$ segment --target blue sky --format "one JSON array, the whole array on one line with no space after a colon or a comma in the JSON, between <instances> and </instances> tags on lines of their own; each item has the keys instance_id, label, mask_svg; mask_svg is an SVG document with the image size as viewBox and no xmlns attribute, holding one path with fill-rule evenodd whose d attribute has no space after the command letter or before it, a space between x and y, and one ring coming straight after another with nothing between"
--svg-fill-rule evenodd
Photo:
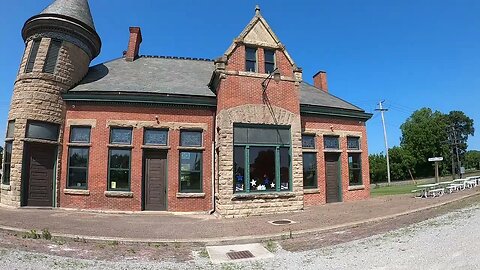
<instances>
[{"instance_id":1,"label":"blue sky","mask_svg":"<svg viewBox=\"0 0 480 270\"><path fill-rule=\"evenodd\" d=\"M114 0L89 0L97 29L103 43L102 52L91 64L103 62L120 56L127 46L129 26L141 26L143 35L141 54L216 58L224 52L253 16L255 4L260 4L262 13L297 64L303 68L305 81L312 82L312 75L319 70L327 70L330 92L363 108L372 113L380 100L385 100L388 138L391 146L399 144L400 132L399 127L413 111L424 106L447 113L451 110L462 110L478 124L480 120L479 100L480 76L480 0L414 0L392 1L377 0L285 1L221 1L200 1ZM5 1L0 12L0 51L1 55L0 84L0 131L5 129L8 111L13 85L24 46L20 33L24 22L50 4L52 0L23 0L19 1ZM384 150L381 118L376 114L367 124L369 149L372 154ZM469 149L480 149L480 135L469 139Z\"/></svg>"}]
</instances>

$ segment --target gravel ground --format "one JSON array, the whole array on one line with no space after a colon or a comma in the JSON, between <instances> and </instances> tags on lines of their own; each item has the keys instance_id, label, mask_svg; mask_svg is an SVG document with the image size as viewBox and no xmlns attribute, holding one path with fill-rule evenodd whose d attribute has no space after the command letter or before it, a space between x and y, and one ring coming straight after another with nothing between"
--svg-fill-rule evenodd
<instances>
[{"instance_id":1,"label":"gravel ground","mask_svg":"<svg viewBox=\"0 0 480 270\"><path fill-rule=\"evenodd\" d=\"M156 261L138 258L133 259L126 257L118 261L101 261L77 259L2 248L0 250L0 269L480 269L480 257L477 253L480 246L480 204L471 207L454 211L448 214L400 229L383 234L330 247L300 252L289 252L277 246L274 260L266 261L255 261L244 263L212 265L206 257L205 252L194 252L192 260L185 262L179 262L171 260ZM268 249L275 249L275 242L266 243ZM339 231L338 234L348 233L348 231Z\"/></svg>"}]
</instances>

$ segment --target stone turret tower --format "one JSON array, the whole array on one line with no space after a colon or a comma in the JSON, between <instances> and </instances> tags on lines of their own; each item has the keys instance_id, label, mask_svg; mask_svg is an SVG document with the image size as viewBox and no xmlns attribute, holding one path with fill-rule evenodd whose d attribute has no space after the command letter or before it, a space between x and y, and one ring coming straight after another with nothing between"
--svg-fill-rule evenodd
<instances>
[{"instance_id":1,"label":"stone turret tower","mask_svg":"<svg viewBox=\"0 0 480 270\"><path fill-rule=\"evenodd\" d=\"M87 73L91 61L99 54L101 46L101 40L95 29L87 0L57 0L39 14L34 16L27 20L22 30L22 34L26 47L15 83L8 119L8 128L6 140L0 203L5 205L16 206L56 206L57 196L58 178L60 165L62 133L65 117L65 104L61 95L81 80Z\"/></svg>"}]
</instances>

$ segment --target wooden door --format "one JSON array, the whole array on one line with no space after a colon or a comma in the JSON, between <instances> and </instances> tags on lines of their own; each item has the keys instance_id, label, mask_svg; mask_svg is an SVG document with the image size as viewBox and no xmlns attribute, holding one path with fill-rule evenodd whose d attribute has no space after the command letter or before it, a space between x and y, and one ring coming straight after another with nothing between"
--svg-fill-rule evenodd
<instances>
[{"instance_id":1,"label":"wooden door","mask_svg":"<svg viewBox=\"0 0 480 270\"><path fill-rule=\"evenodd\" d=\"M144 210L154 210L159 211L166 210L167 187L166 182L167 160L167 156L165 151L154 150L156 151L146 151L144 155Z\"/></svg>"},{"instance_id":2,"label":"wooden door","mask_svg":"<svg viewBox=\"0 0 480 270\"><path fill-rule=\"evenodd\" d=\"M326 185L326 199L327 203L337 202L341 202L340 185L340 175L339 158L340 154L336 153L325 153L325 163Z\"/></svg>"},{"instance_id":3,"label":"wooden door","mask_svg":"<svg viewBox=\"0 0 480 270\"><path fill-rule=\"evenodd\" d=\"M52 145L30 143L32 144L27 144L27 153L28 157L26 166L27 170L26 174L27 176L25 187L25 196L24 201L26 206L30 206L53 207L53 192L54 170L54 166L56 154L56 146Z\"/></svg>"}]
</instances>

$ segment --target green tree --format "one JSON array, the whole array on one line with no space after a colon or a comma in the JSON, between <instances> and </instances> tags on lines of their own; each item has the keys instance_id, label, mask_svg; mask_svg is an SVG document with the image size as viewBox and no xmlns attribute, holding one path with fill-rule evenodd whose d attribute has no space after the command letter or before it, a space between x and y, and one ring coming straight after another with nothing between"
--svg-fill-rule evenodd
<instances>
[{"instance_id":1,"label":"green tree","mask_svg":"<svg viewBox=\"0 0 480 270\"><path fill-rule=\"evenodd\" d=\"M412 154L401 147L395 146L389 150L390 165L391 175L392 180L401 180L410 179L410 173L415 174L415 166L416 162L415 158L411 155Z\"/></svg>"},{"instance_id":2,"label":"green tree","mask_svg":"<svg viewBox=\"0 0 480 270\"><path fill-rule=\"evenodd\" d=\"M450 134L450 137L447 137L450 143L455 141L458 145L458 153L461 160L464 160L467 150L468 146L467 142L469 136L474 136L474 121L470 118L463 113L465 112L459 111L452 111L446 116L447 122L447 132L452 132L453 128L456 133L456 142L453 134ZM456 151L452 154L456 155ZM452 148L451 152L454 150ZM453 157L456 158L456 156Z\"/></svg>"},{"instance_id":3,"label":"green tree","mask_svg":"<svg viewBox=\"0 0 480 270\"><path fill-rule=\"evenodd\" d=\"M371 182L382 182L386 181L387 177L386 156L382 154L373 154L369 155L370 173L370 178Z\"/></svg>"},{"instance_id":4,"label":"green tree","mask_svg":"<svg viewBox=\"0 0 480 270\"><path fill-rule=\"evenodd\" d=\"M465 168L470 169L480 169L480 151L476 150L469 150L471 151L467 151L465 155Z\"/></svg>"},{"instance_id":5,"label":"green tree","mask_svg":"<svg viewBox=\"0 0 480 270\"><path fill-rule=\"evenodd\" d=\"M431 176L434 173L428 160L428 158L438 156L446 157L450 155L449 146L446 142L447 138L447 130L448 120L445 114L438 111L433 111L429 108L423 108L414 112L401 126L402 135L400 144L407 156L413 158L414 171L416 172L417 177Z\"/></svg>"}]
</instances>

